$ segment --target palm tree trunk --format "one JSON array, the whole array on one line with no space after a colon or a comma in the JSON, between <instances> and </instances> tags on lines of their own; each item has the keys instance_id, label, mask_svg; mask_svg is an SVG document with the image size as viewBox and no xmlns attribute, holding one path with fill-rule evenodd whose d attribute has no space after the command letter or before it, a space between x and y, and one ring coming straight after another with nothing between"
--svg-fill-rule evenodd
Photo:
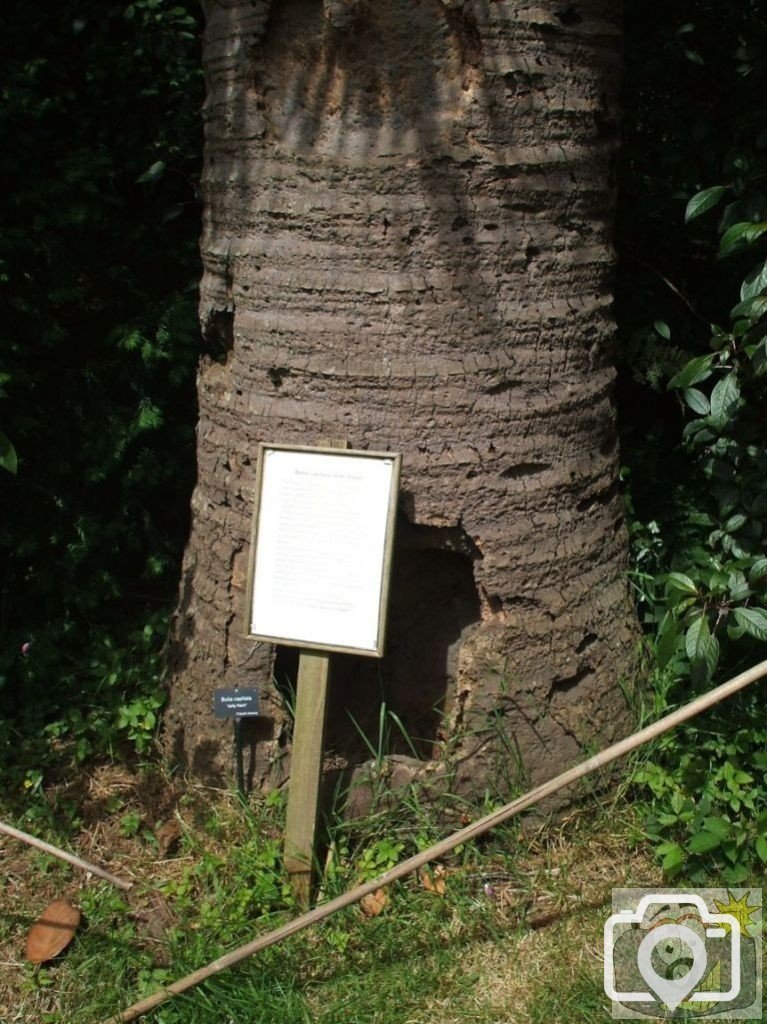
<instances>
[{"instance_id":1,"label":"palm tree trunk","mask_svg":"<svg viewBox=\"0 0 767 1024\"><path fill-rule=\"evenodd\" d=\"M208 338L223 345L220 361L204 360L199 373L199 475L178 620L168 741L197 768L209 770L228 758L227 734L219 732L208 711L212 686L260 682L268 711L255 747L255 780L280 777L289 748L279 690L271 682L275 653L245 641L244 591L257 442L316 443L320 437L343 437L354 447L403 452L401 522L395 564L388 655L381 664L342 656L335 660L329 743L343 765L358 757L347 711L364 724L376 715L382 695L426 757L457 766L454 784L463 789L521 772L533 785L579 759L583 745L611 741L626 727L628 713L618 682L632 672L637 627L625 577L627 545L617 481L619 465L612 396L611 237L620 10L613 0L466 0L390 0L386 3L303 0L218 0L210 6L205 47L207 81L204 261L201 313ZM279 654L278 671L293 673L289 655Z\"/></svg>"}]
</instances>

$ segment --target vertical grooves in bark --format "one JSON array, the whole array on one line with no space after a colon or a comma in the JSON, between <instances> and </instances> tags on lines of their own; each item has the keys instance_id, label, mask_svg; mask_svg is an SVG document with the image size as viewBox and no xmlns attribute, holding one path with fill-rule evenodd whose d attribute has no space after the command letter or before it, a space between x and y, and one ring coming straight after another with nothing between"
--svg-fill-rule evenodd
<instances>
[{"instance_id":1,"label":"vertical grooves in bark","mask_svg":"<svg viewBox=\"0 0 767 1024\"><path fill-rule=\"evenodd\" d=\"M210 324L221 310L233 314L233 345L225 365L205 364L200 371L199 477L184 585L169 735L183 727L186 750L214 754L217 740L208 715L209 689L253 674L268 681L271 654L240 641L246 547L258 440L313 443L321 436L346 436L353 446L403 451L403 509L413 524L462 528L481 554L473 562L482 618L462 635L446 680L446 733L460 722L459 752L478 751L464 773L477 779L492 771L497 748L488 721L502 712L533 782L577 757L582 740L613 738L626 716L615 683L629 668L635 627L623 574L626 546L616 482L618 466L612 406L610 184L620 11L612 0L582 0L563 18L560 3L475 0L459 5L423 0L357 5L348 34L325 18L320 0L280 0L266 24L267 4L222 0L209 13L205 53L207 80L203 319ZM258 778L279 749L275 737L259 746Z\"/></svg>"}]
</instances>

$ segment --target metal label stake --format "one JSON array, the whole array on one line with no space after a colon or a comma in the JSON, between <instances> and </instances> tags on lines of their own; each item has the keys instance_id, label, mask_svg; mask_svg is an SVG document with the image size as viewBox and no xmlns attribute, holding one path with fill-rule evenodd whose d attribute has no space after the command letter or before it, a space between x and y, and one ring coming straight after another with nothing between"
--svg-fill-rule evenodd
<instances>
[{"instance_id":1,"label":"metal label stake","mask_svg":"<svg viewBox=\"0 0 767 1024\"><path fill-rule=\"evenodd\" d=\"M214 715L220 719L233 718L237 786L241 797L245 795L243 736L243 722L245 718L257 717L259 713L259 703L257 690L252 688L241 689L237 687L233 689L217 689L214 693Z\"/></svg>"}]
</instances>

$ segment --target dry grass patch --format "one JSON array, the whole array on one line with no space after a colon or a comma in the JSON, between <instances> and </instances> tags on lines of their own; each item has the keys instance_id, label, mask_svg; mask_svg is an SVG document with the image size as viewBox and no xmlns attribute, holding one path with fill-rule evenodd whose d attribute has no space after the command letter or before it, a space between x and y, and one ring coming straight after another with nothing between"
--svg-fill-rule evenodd
<instances>
[{"instance_id":1,"label":"dry grass patch","mask_svg":"<svg viewBox=\"0 0 767 1024\"><path fill-rule=\"evenodd\" d=\"M517 862L514 879L490 881L495 915L508 923L508 931L498 938L473 945L461 956L461 967L473 984L458 1015L451 1015L449 1007L437 999L430 1004L433 1020L443 1024L458 1024L467 1009L477 1014L477 1019L514 1024L532 1024L540 1019L535 1015L542 992L567 992L585 975L596 979L601 987L604 920L611 911L611 890L616 887L661 885L661 872L644 849L631 842L629 825L609 831L605 819L597 832L587 813L575 812L556 829L542 829L530 839L528 853ZM610 1018L609 1005L605 1002L605 1021Z\"/></svg>"}]
</instances>

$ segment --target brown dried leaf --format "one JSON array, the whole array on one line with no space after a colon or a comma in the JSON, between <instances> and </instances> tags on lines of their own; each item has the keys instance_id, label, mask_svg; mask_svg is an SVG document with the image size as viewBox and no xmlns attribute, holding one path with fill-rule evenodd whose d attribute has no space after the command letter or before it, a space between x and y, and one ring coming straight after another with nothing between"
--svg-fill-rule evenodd
<instances>
[{"instance_id":1,"label":"brown dried leaf","mask_svg":"<svg viewBox=\"0 0 767 1024\"><path fill-rule=\"evenodd\" d=\"M379 889L362 898L360 902L360 907L364 915L368 917L378 916L387 905L389 901L389 897L384 889Z\"/></svg>"},{"instance_id":2,"label":"brown dried leaf","mask_svg":"<svg viewBox=\"0 0 767 1024\"><path fill-rule=\"evenodd\" d=\"M65 899L59 899L54 901L46 908L38 921L33 925L28 934L26 946L26 959L33 963L43 963L55 957L70 943L81 920L81 912Z\"/></svg>"},{"instance_id":3,"label":"brown dried leaf","mask_svg":"<svg viewBox=\"0 0 767 1024\"><path fill-rule=\"evenodd\" d=\"M445 867L439 863L431 870L427 868L422 869L419 873L419 877L423 888L438 895L442 896L446 894Z\"/></svg>"}]
</instances>

